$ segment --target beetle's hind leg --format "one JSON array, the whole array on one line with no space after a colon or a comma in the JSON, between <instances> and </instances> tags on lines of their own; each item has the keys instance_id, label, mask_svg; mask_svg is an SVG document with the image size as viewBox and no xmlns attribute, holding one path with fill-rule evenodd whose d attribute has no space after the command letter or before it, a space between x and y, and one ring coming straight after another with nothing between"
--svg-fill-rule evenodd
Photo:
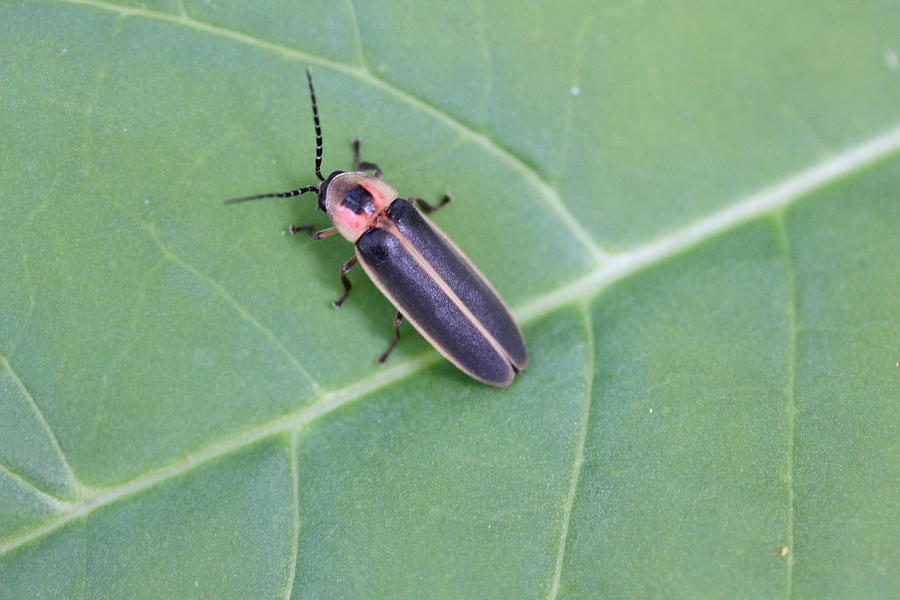
<instances>
[{"instance_id":1,"label":"beetle's hind leg","mask_svg":"<svg viewBox=\"0 0 900 600\"><path fill-rule=\"evenodd\" d=\"M360 160L360 140L356 137L352 142L354 161L354 171L374 171L374 176L380 179L383 173L381 169L377 164Z\"/></svg>"},{"instance_id":2,"label":"beetle's hind leg","mask_svg":"<svg viewBox=\"0 0 900 600\"><path fill-rule=\"evenodd\" d=\"M421 198L415 197L410 197L409 201L415 203L419 208L421 210L427 214L429 214L437 211L447 204L452 201L452 196L445 193L442 198L438 203L433 205Z\"/></svg>"},{"instance_id":3,"label":"beetle's hind leg","mask_svg":"<svg viewBox=\"0 0 900 600\"><path fill-rule=\"evenodd\" d=\"M398 311L394 320L394 336L387 350L379 357L378 361L381 365L385 362L396 346L400 338L399 330L400 326L404 319L402 313Z\"/></svg>"},{"instance_id":4,"label":"beetle's hind leg","mask_svg":"<svg viewBox=\"0 0 900 600\"><path fill-rule=\"evenodd\" d=\"M340 279L345 291L338 300L332 302L332 304L335 308L339 308L349 295L352 288L351 282L350 281L346 274L351 268L357 264L358 258L356 254L340 267Z\"/></svg>"}]
</instances>

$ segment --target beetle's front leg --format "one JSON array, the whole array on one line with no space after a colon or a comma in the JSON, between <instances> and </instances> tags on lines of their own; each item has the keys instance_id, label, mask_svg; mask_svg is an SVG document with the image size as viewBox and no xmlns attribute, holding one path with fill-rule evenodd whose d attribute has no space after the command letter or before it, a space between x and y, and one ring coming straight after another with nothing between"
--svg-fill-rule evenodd
<instances>
[{"instance_id":1,"label":"beetle's front leg","mask_svg":"<svg viewBox=\"0 0 900 600\"><path fill-rule=\"evenodd\" d=\"M444 194L440 202L433 205L421 198L415 197L410 197L408 200L415 203L424 213L429 214L437 211L452 200L452 196L449 194Z\"/></svg>"},{"instance_id":2,"label":"beetle's front leg","mask_svg":"<svg viewBox=\"0 0 900 600\"><path fill-rule=\"evenodd\" d=\"M378 362L382 365L387 359L396 346L399 340L399 328L404 318L402 314L398 311L394 320L394 336L387 350L379 357Z\"/></svg>"},{"instance_id":3,"label":"beetle's front leg","mask_svg":"<svg viewBox=\"0 0 900 600\"><path fill-rule=\"evenodd\" d=\"M288 230L291 235L293 235L301 231L306 232L310 239L319 240L328 237L337 233L337 228L332 227L317 231L314 225L305 225L301 226L291 225Z\"/></svg>"},{"instance_id":4,"label":"beetle's front leg","mask_svg":"<svg viewBox=\"0 0 900 600\"><path fill-rule=\"evenodd\" d=\"M360 160L360 140L356 137L352 142L354 161L354 171L374 171L374 176L379 179L382 177L383 172L377 164Z\"/></svg>"},{"instance_id":5,"label":"beetle's front leg","mask_svg":"<svg viewBox=\"0 0 900 600\"><path fill-rule=\"evenodd\" d=\"M344 288L344 293L338 300L331 302L335 308L340 308L342 304L348 296L352 288L352 286L350 281L346 274L358 262L358 257L355 255L340 267L340 276L341 282Z\"/></svg>"}]
</instances>

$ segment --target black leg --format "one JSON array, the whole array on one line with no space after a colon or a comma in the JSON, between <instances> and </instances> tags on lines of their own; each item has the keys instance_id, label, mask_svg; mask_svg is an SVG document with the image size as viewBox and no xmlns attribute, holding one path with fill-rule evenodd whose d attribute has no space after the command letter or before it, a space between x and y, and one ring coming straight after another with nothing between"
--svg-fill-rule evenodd
<instances>
[{"instance_id":1,"label":"black leg","mask_svg":"<svg viewBox=\"0 0 900 600\"><path fill-rule=\"evenodd\" d=\"M383 173L379 166L377 164L360 160L360 140L357 138L352 140L352 144L354 157L354 171L374 171L374 176L380 179Z\"/></svg>"},{"instance_id":2,"label":"black leg","mask_svg":"<svg viewBox=\"0 0 900 600\"><path fill-rule=\"evenodd\" d=\"M404 318L402 314L398 311L394 320L394 336L387 350L379 357L378 362L381 364L385 363L387 359L396 346L399 340L399 328Z\"/></svg>"},{"instance_id":3,"label":"black leg","mask_svg":"<svg viewBox=\"0 0 900 600\"><path fill-rule=\"evenodd\" d=\"M344 288L344 294L337 300L332 302L333 306L339 309L348 296L352 288L351 282L347 276L347 272L357 263L358 259L356 255L355 255L340 267L340 276L341 282Z\"/></svg>"},{"instance_id":4,"label":"black leg","mask_svg":"<svg viewBox=\"0 0 900 600\"><path fill-rule=\"evenodd\" d=\"M315 226L311 225L305 225L301 226L291 225L289 228L289 233L293 235L301 231L306 232L310 239L319 240L330 236L336 233L337 231L335 227L331 227L323 230L316 231Z\"/></svg>"},{"instance_id":5,"label":"black leg","mask_svg":"<svg viewBox=\"0 0 900 600\"><path fill-rule=\"evenodd\" d=\"M358 138L354 138L351 142L353 153L353 167L355 171L359 171L360 159L360 141Z\"/></svg>"},{"instance_id":6,"label":"black leg","mask_svg":"<svg viewBox=\"0 0 900 600\"><path fill-rule=\"evenodd\" d=\"M441 201L434 205L431 204L421 198L415 197L410 197L409 200L417 205L421 210L427 214L429 214L437 211L450 202L453 198L448 194L444 194Z\"/></svg>"}]
</instances>

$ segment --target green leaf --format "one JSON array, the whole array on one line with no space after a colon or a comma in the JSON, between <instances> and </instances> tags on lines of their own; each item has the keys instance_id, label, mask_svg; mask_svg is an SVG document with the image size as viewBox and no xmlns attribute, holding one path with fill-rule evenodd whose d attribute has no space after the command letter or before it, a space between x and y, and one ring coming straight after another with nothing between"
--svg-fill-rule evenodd
<instances>
[{"instance_id":1,"label":"green leaf","mask_svg":"<svg viewBox=\"0 0 900 600\"><path fill-rule=\"evenodd\" d=\"M390 2L0 0L0 274L0 598L436 598L713 597L886 598L899 596L900 370L900 7L892 3L676 2ZM374 363L390 338L392 307L359 272L345 309L328 308L340 291L336 268L352 254L348 244L280 235L290 223L328 224L309 198L223 206L222 199L312 184L314 142L303 70L313 66L325 134L325 171L349 168L353 136L402 195L456 198L436 219L500 290L524 326L532 363L509 389L491 389L460 374L408 327L386 368Z\"/></svg>"}]
</instances>

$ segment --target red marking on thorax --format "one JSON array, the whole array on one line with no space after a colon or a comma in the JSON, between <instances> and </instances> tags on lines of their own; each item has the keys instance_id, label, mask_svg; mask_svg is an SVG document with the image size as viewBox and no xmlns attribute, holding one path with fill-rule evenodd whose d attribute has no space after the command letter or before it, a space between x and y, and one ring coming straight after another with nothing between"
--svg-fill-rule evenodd
<instances>
[{"instance_id":1,"label":"red marking on thorax","mask_svg":"<svg viewBox=\"0 0 900 600\"><path fill-rule=\"evenodd\" d=\"M358 214L347 208L339 204L336 216L347 228L357 232L362 232L369 228L369 223L372 219L372 216L364 213Z\"/></svg>"}]
</instances>

